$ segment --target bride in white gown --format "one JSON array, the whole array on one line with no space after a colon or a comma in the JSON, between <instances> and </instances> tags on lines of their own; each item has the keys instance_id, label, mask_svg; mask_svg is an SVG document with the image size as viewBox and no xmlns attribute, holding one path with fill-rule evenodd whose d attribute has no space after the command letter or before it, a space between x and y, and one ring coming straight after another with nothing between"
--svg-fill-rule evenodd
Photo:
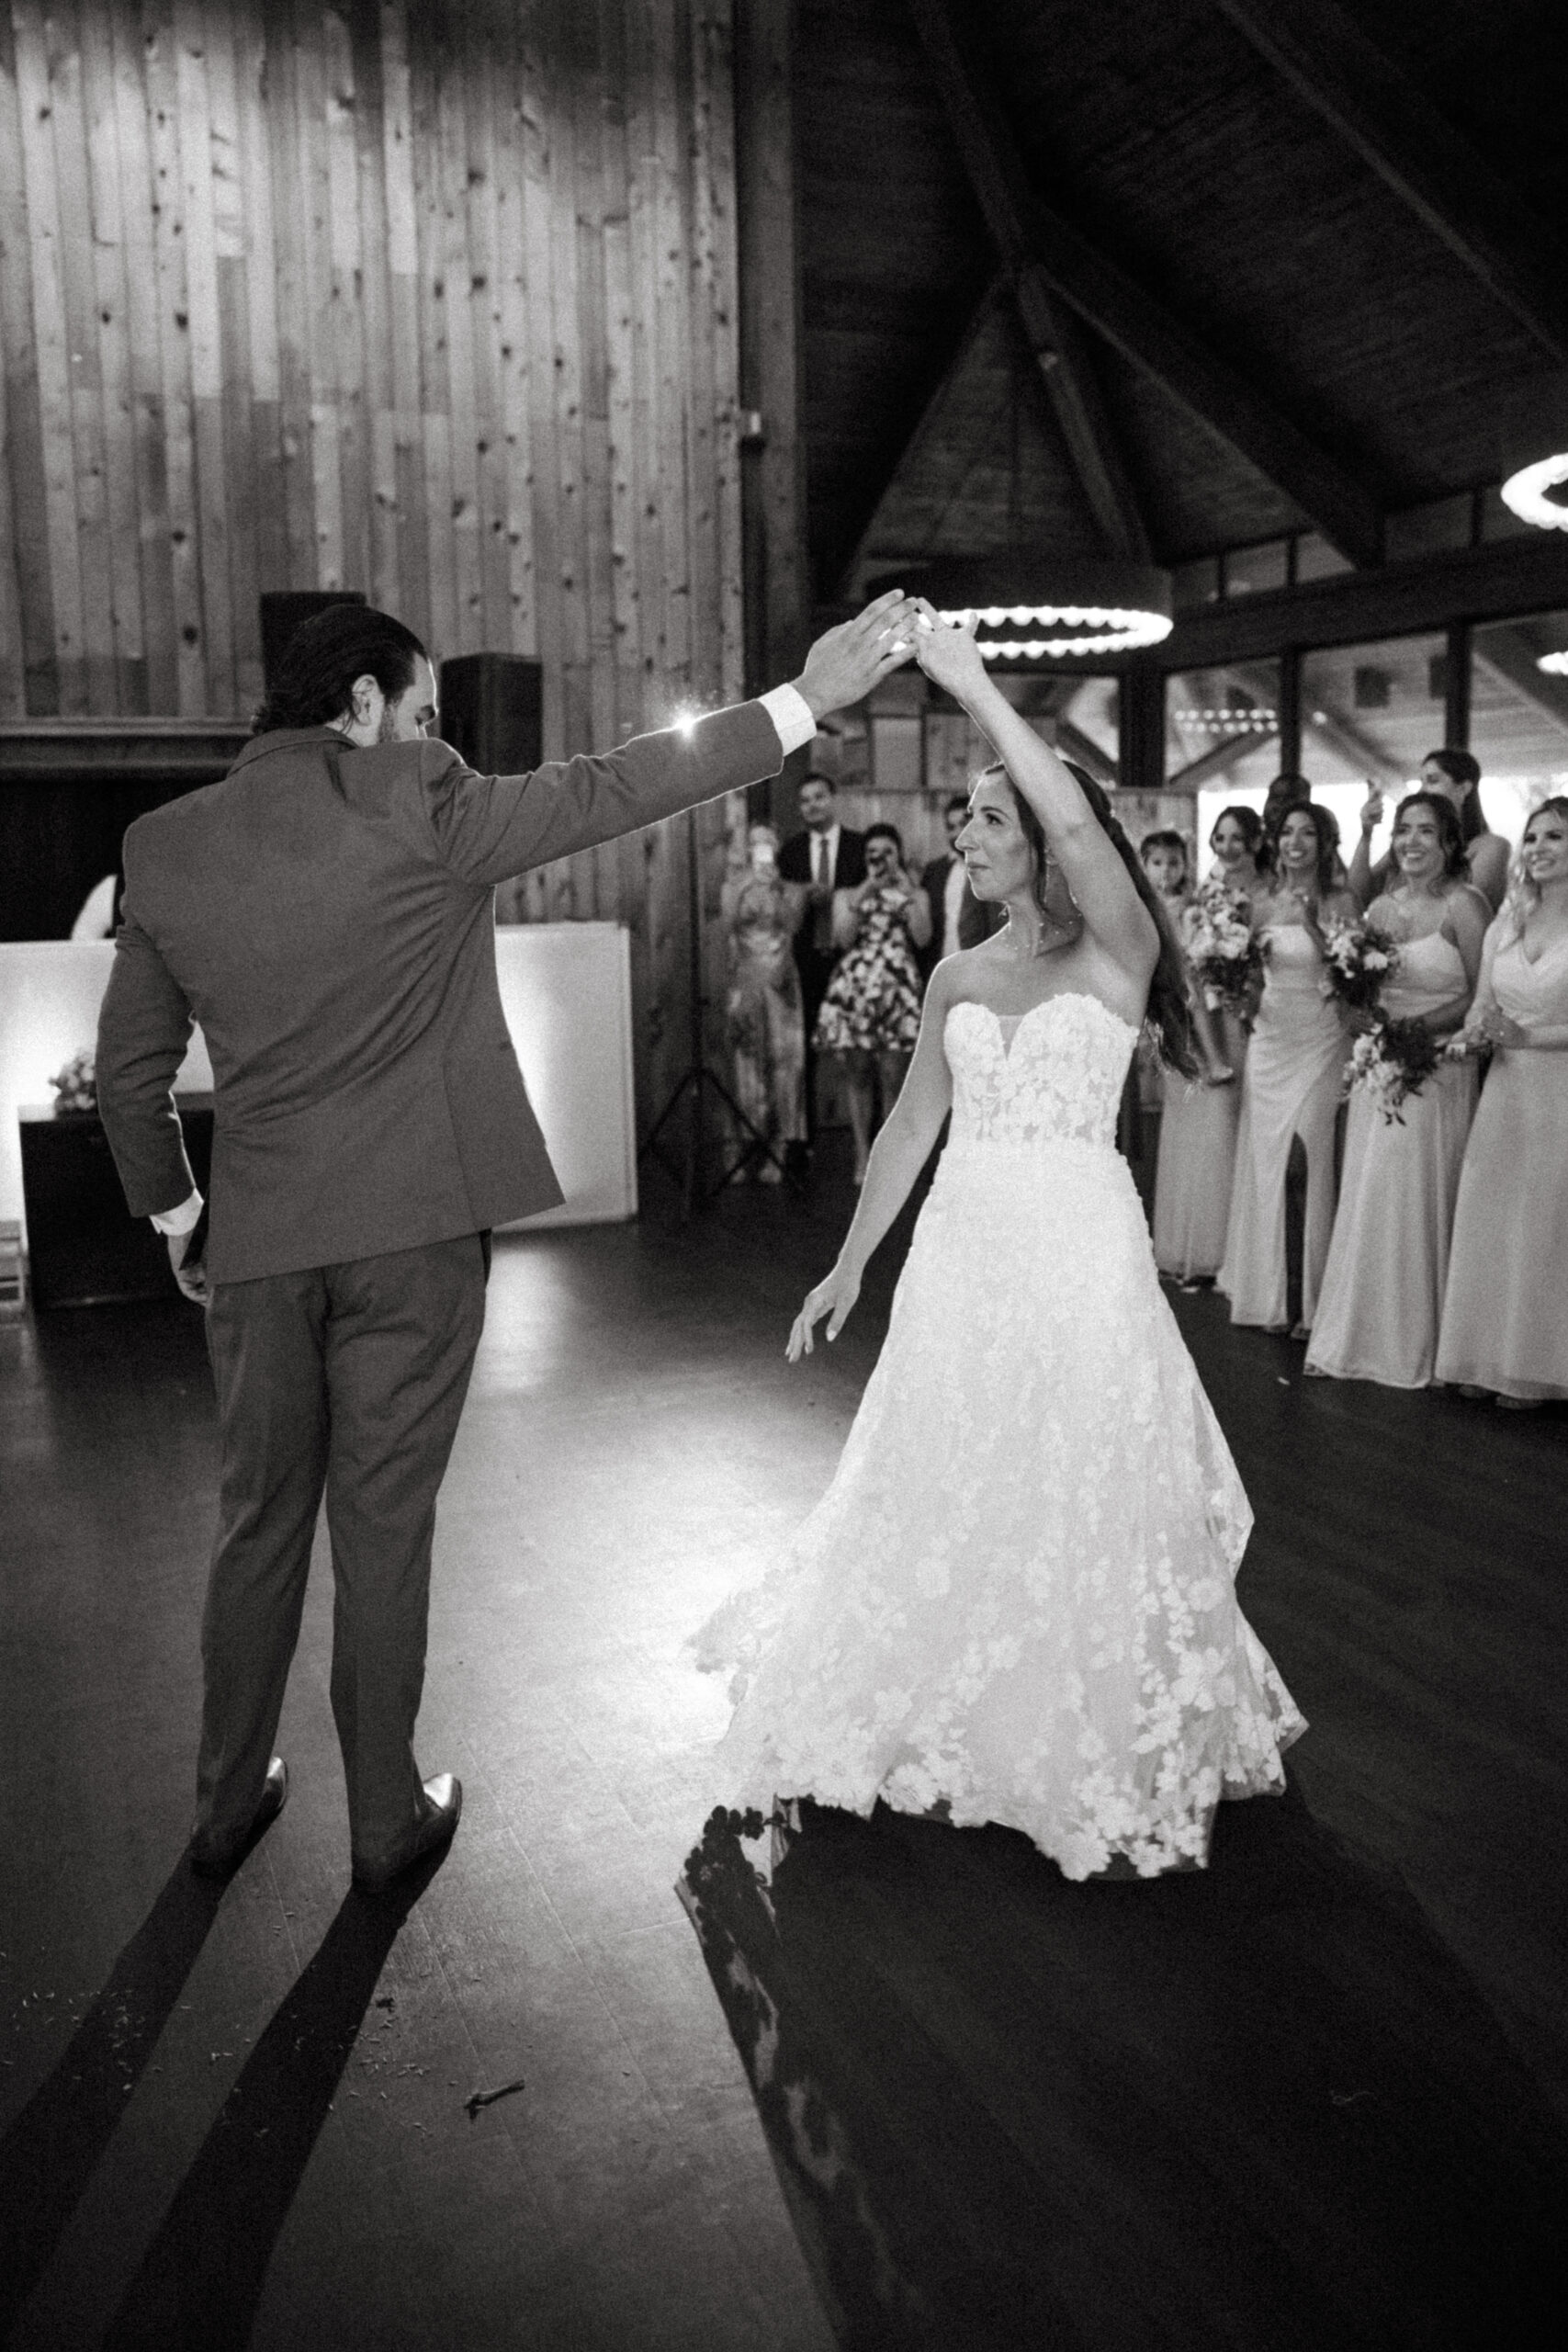
<instances>
[{"instance_id":1,"label":"bride in white gown","mask_svg":"<svg viewBox=\"0 0 1568 2352\"><path fill-rule=\"evenodd\" d=\"M830 1487L773 1575L728 1600L697 1636L700 1664L730 1671L737 1709L721 1750L748 1804L801 1796L865 1814L874 1804L1022 1829L1075 1880L1117 1866L1148 1875L1204 1861L1216 1801L1281 1787L1280 1752L1305 1726L1234 1595L1252 1515L1231 1455L1160 1288L1141 1204L1114 1138L1122 1085L1146 1010L1179 1055L1187 1049L1183 978L1132 852L1097 786L1080 783L997 691L969 634L937 624L928 606L917 652L926 673L958 698L1001 755L976 783L960 846L976 897L1007 905L1006 931L937 967L910 1075L873 1152L868 1177L837 1264L806 1300L788 1343L795 1361L824 1317L832 1340L854 1305L863 1267L919 1176L950 1109L953 1127L897 1287L888 1333Z\"/></svg>"}]
</instances>

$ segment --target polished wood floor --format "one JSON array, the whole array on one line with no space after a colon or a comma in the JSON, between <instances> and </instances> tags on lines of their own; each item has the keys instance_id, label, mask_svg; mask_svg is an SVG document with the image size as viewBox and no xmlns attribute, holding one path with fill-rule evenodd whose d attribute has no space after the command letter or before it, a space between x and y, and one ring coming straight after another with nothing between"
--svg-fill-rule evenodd
<instances>
[{"instance_id":1,"label":"polished wood floor","mask_svg":"<svg viewBox=\"0 0 1568 2352\"><path fill-rule=\"evenodd\" d=\"M1558 2259L1568 2051L1562 2007L1568 1419L1303 1380L1299 1349L1229 1328L1212 1296L1175 1302L1258 1510L1244 1596L1311 1720L1286 1799L1225 1809L1207 1875L1073 1889L1017 1838L808 1813L763 1894L706 1759L724 1706L682 1658L682 1639L732 1581L759 1568L826 1482L881 1334L897 1238L844 1338L793 1373L781 1353L789 1313L833 1249L849 1195L825 1177L810 1203L738 1193L688 1228L658 1202L640 1226L502 1243L474 1390L442 1506L422 1758L464 1775L468 1808L452 1856L400 1905L349 1896L344 1813L326 1696L329 1589L317 1573L282 1731L294 1784L286 1815L218 1897L183 1871L197 1690L196 1629L212 1503L213 1430L197 1317L180 1306L61 1313L0 1327L5 1819L0 1885L0 2324L17 2346L670 2347L1270 2347L1529 2346Z\"/></svg>"}]
</instances>

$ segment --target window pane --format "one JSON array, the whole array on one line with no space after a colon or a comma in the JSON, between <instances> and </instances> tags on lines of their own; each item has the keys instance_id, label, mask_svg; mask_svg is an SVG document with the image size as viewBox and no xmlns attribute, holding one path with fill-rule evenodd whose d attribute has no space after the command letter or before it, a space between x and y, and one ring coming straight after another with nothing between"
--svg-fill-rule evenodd
<instances>
[{"instance_id":1,"label":"window pane","mask_svg":"<svg viewBox=\"0 0 1568 2352\"><path fill-rule=\"evenodd\" d=\"M1475 629L1472 654L1471 747L1483 767L1482 804L1489 827L1517 843L1530 808L1549 794L1568 791L1568 678L1540 671L1540 656L1568 649L1568 611Z\"/></svg>"},{"instance_id":2,"label":"window pane","mask_svg":"<svg viewBox=\"0 0 1568 2352\"><path fill-rule=\"evenodd\" d=\"M1334 548L1317 532L1302 534L1297 540L1296 576L1298 583L1341 574L1353 569L1351 563Z\"/></svg>"},{"instance_id":3,"label":"window pane","mask_svg":"<svg viewBox=\"0 0 1568 2352\"><path fill-rule=\"evenodd\" d=\"M1444 740L1446 716L1443 685L1446 636L1431 633L1315 651L1303 656L1302 667L1302 764L1315 798L1330 808L1339 823L1346 859L1354 848L1369 779L1393 796L1418 779L1421 759ZM1374 859L1387 847L1393 812L1391 805L1371 843Z\"/></svg>"},{"instance_id":4,"label":"window pane","mask_svg":"<svg viewBox=\"0 0 1568 2352\"><path fill-rule=\"evenodd\" d=\"M1253 547L1227 550L1224 560L1225 594L1229 596L1284 588L1287 581L1287 542L1281 539Z\"/></svg>"}]
</instances>

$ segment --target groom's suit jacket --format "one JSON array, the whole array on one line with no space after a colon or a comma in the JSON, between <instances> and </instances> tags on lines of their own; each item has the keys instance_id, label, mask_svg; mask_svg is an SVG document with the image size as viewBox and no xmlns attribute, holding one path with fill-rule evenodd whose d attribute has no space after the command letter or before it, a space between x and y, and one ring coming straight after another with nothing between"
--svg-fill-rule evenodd
<instances>
[{"instance_id":1,"label":"groom's suit jacket","mask_svg":"<svg viewBox=\"0 0 1568 2352\"><path fill-rule=\"evenodd\" d=\"M216 1090L208 1272L214 1282L237 1282L421 1246L503 1224L562 1199L506 1030L495 970L492 892L496 882L777 772L782 743L768 712L754 701L707 715L693 729L637 738L611 754L548 764L527 775L481 776L439 741L355 749L327 728L265 733L248 743L224 780L141 817L126 833L124 916L97 1035L98 1106L133 1216L162 1214L187 1201L194 1187L170 1091L195 1019L209 1047Z\"/></svg>"}]
</instances>

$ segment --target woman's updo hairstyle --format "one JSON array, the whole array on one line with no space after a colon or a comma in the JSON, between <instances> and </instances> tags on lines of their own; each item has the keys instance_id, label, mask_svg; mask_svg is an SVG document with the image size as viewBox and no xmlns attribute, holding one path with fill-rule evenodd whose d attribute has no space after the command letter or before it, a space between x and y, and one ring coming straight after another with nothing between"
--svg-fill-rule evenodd
<instances>
[{"instance_id":1,"label":"woman's updo hairstyle","mask_svg":"<svg viewBox=\"0 0 1568 2352\"><path fill-rule=\"evenodd\" d=\"M1139 898L1154 919L1158 943L1158 958L1149 986L1145 1022L1155 1038L1162 1062L1190 1078L1197 1076L1199 1066L1183 959L1163 907L1144 869L1137 852L1113 812L1105 791L1078 763L1064 759L1062 763L1077 782L1097 821L1112 842ZM1007 781L1034 861L1032 896L1043 914L1045 910L1051 862L1046 838L1040 820L999 761L982 773Z\"/></svg>"},{"instance_id":2,"label":"woman's updo hairstyle","mask_svg":"<svg viewBox=\"0 0 1568 2352\"><path fill-rule=\"evenodd\" d=\"M1469 861L1459 813L1449 799L1439 793L1421 789L1405 795L1396 806L1392 829L1395 835L1401 820L1414 808L1425 808L1433 813L1444 858L1444 876L1447 880L1469 878ZM1391 835L1390 858L1397 874L1397 861L1393 859L1393 840Z\"/></svg>"},{"instance_id":3,"label":"woman's updo hairstyle","mask_svg":"<svg viewBox=\"0 0 1568 2352\"><path fill-rule=\"evenodd\" d=\"M874 840L880 838L889 840L901 864L904 855L901 837L896 826L886 820L876 820L868 826L863 836L864 843L868 845Z\"/></svg>"}]
</instances>

